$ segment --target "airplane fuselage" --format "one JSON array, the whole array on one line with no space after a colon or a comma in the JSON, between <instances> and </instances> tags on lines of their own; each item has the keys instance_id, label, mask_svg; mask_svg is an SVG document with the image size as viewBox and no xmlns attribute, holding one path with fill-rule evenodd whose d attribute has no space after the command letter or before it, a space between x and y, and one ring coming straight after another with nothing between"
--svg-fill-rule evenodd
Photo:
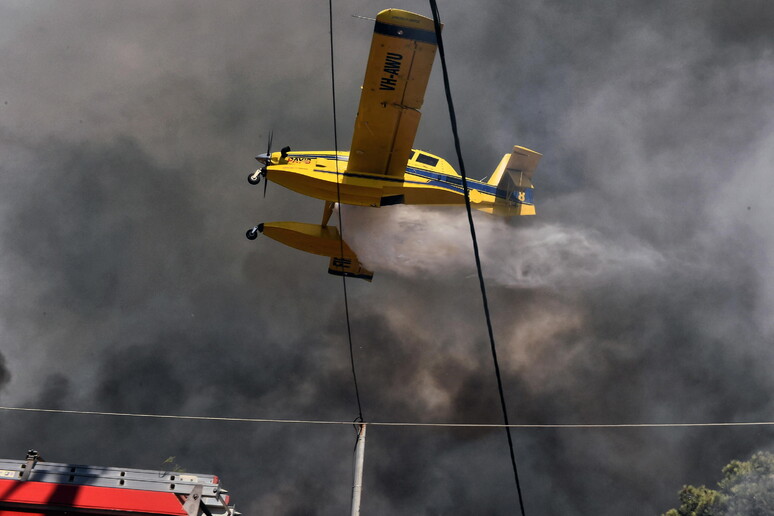
<instances>
[{"instance_id":1,"label":"airplane fuselage","mask_svg":"<svg viewBox=\"0 0 774 516\"><path fill-rule=\"evenodd\" d=\"M402 177L352 171L348 169L349 152L334 153L330 151L290 152L283 158L279 152L272 155L271 165L266 167L266 179L304 195L331 202L376 207L397 204L458 205L465 203L462 178L446 160L423 151L413 150ZM467 179L470 201L476 209L492 212L497 200L499 205L506 203L524 215L534 214L532 187L508 192L486 182Z\"/></svg>"}]
</instances>

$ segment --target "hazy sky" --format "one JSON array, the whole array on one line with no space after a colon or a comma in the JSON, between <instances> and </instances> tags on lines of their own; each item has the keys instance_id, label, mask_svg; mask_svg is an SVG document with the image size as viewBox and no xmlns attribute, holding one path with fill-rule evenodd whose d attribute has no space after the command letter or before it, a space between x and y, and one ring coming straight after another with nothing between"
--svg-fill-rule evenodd
<instances>
[{"instance_id":1,"label":"hazy sky","mask_svg":"<svg viewBox=\"0 0 774 516\"><path fill-rule=\"evenodd\" d=\"M340 279L327 274L327 259L294 251L264 237L247 242L243 232L259 221L319 221L323 204L269 183L267 198L245 181L273 129L276 149L321 150L333 148L327 1L0 1L0 405L9 406L265 418L351 420L356 416ZM515 424L772 421L774 346L774 235L770 197L774 194L774 7L768 1L594 2L548 0L528 3L441 1L445 46L468 174L485 177L515 143L545 154L535 174L537 217L506 220L476 215L510 417ZM368 421L500 423L501 416L464 210L397 207L343 210L346 237L376 272L373 283L348 281L352 332L364 414ZM0 457L19 458L35 447L50 461L157 469L170 456L187 471L219 474L243 514L340 514L349 508L354 430L349 427L144 420L0 412ZM774 432L765 427L587 430L516 430L514 440L528 515L658 514L675 505L682 484L714 484L726 462L774 446ZM504 431L373 427L369 428L363 496L363 514L513 514L517 507ZM337 1L333 2L339 144L348 148L373 24L359 18L395 6L430 15L426 2ZM437 60L415 145L456 162Z\"/></svg>"}]
</instances>

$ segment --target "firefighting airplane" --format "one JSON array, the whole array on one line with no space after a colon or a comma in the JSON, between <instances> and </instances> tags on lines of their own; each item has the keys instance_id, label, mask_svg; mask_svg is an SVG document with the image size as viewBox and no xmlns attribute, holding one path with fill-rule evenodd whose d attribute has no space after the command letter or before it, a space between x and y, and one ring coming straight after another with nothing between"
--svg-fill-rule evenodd
<instances>
[{"instance_id":1,"label":"firefighting airplane","mask_svg":"<svg viewBox=\"0 0 774 516\"><path fill-rule=\"evenodd\" d=\"M255 158L264 165L247 178L251 184L269 180L304 195L324 200L325 204L321 225L293 222L275 222L259 224L247 231L247 238L254 240L259 232L286 245L308 252L330 257L328 273L371 280L374 274L360 263L355 253L341 238L337 229L328 225L336 203L375 207L403 204L440 205L461 205L465 203L462 178L446 160L424 151L411 149L420 119L420 112L437 47L433 19L403 10L387 9L377 15L374 31L350 152L314 151L293 153L288 146L278 152L262 154ZM542 155L525 147L515 146L510 154L506 154L487 181L467 180L471 207L493 214L508 216L534 214L532 175Z\"/></svg>"}]
</instances>

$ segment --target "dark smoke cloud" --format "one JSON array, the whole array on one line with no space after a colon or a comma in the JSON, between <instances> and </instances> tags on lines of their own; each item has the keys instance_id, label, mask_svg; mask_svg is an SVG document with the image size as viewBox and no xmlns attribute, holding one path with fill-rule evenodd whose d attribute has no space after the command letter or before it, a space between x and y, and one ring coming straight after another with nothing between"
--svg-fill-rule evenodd
<instances>
[{"instance_id":1,"label":"dark smoke cloud","mask_svg":"<svg viewBox=\"0 0 774 516\"><path fill-rule=\"evenodd\" d=\"M267 199L243 181L273 128L276 147L332 148L326 5L136 1L116 3L80 0L71 3L4 3L0 8L0 297L0 401L5 405L70 409L349 421L357 416L339 279L325 275L326 261L264 240L247 242L243 232L259 220L319 221L321 204L269 184ZM774 292L770 204L774 135L772 8L761 1L730 7L723 2L620 2L606 6L556 0L527 5L453 3L441 6L450 71L468 173L479 179L516 143L545 153L536 175L538 217L507 221L476 217L511 421L518 423L610 423L770 420ZM348 282L354 348L364 415L370 421L500 422L501 418L465 216L460 210L393 207L343 210L346 237L378 272L373 284ZM168 457L189 471L218 473L244 514L339 514L349 506L354 431L347 426L295 426L0 413L2 457L18 457L36 447L48 460L159 469ZM758 428L520 430L513 432L528 514L659 514L675 504L682 484L710 484L724 463L772 446L772 431ZM504 431L369 427L362 512L377 514L512 514L516 506ZM348 147L372 26L349 15L371 16L388 6L370 2L335 2L339 145ZM450 158L454 155L438 72L431 79L416 146ZM428 14L424 2L396 6Z\"/></svg>"}]
</instances>

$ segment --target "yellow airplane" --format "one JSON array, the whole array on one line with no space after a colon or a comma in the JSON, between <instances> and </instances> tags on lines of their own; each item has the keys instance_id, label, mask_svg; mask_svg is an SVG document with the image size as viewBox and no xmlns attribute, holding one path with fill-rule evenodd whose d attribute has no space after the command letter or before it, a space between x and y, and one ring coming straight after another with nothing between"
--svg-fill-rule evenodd
<instances>
[{"instance_id":1,"label":"yellow airplane","mask_svg":"<svg viewBox=\"0 0 774 516\"><path fill-rule=\"evenodd\" d=\"M400 204L443 205L465 205L462 178L446 160L424 151L412 149L420 117L420 111L436 51L436 36L432 19L400 9L386 9L377 16L350 152L314 151L293 153L288 146L277 152L268 152L255 158L264 165L247 178L251 184L269 180L304 195L324 200L325 204L321 225L293 222L276 222L259 224L247 231L247 238L254 240L259 232L286 245L308 252L330 257L328 273L371 280L374 273L364 268L352 250L341 238L337 229L328 225L336 203L375 207ZM467 180L471 207L497 215L534 215L532 175L541 157L539 153L516 145L510 154L505 154L488 181Z\"/></svg>"}]
</instances>

